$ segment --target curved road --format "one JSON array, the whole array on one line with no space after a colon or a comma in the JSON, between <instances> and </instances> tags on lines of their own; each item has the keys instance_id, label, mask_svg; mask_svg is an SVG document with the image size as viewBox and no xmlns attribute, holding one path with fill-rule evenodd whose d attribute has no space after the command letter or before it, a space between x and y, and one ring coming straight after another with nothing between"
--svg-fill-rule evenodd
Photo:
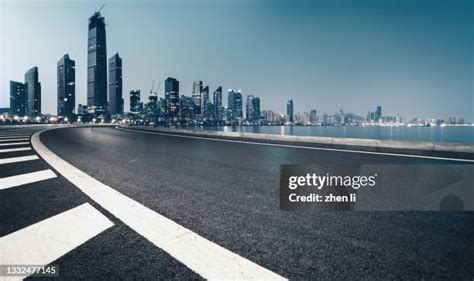
<instances>
[{"instance_id":1,"label":"curved road","mask_svg":"<svg viewBox=\"0 0 474 281\"><path fill-rule=\"evenodd\" d=\"M57 155L98 180L211 241L274 272L291 279L381 279L385 278L420 279L472 279L474 275L474 212L323 212L307 211L292 212L279 210L279 164L355 163L380 164L442 163L443 161L412 158L299 149L213 141L131 132L113 128L95 128L85 127L51 130L41 135L41 141ZM189 278L200 278L165 253L156 250L154 246L142 237L123 226L122 231L106 232L80 247L78 252L73 252L57 261L64 272L80 274L75 267L83 257L89 256L89 264L106 257L119 268L123 262L138 265L130 268L131 276L141 276L135 271L147 271L152 277L155 272L150 267L160 266L168 273L162 277ZM102 276L101 268L88 276ZM57 191L68 195L64 188Z\"/></svg>"}]
</instances>

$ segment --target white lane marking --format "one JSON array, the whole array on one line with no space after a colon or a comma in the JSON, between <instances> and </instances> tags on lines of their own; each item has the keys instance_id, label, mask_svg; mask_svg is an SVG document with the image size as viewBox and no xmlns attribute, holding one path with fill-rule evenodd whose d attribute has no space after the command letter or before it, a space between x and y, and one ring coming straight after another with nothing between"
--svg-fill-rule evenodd
<instances>
[{"instance_id":1,"label":"white lane marking","mask_svg":"<svg viewBox=\"0 0 474 281\"><path fill-rule=\"evenodd\" d=\"M0 190L27 184L41 181L57 177L55 173L52 170L49 169L45 170L18 175L2 178L0 178Z\"/></svg>"},{"instance_id":2,"label":"white lane marking","mask_svg":"<svg viewBox=\"0 0 474 281\"><path fill-rule=\"evenodd\" d=\"M29 138L14 138L12 139L0 139L0 142L5 142L20 141L29 141Z\"/></svg>"},{"instance_id":3,"label":"white lane marking","mask_svg":"<svg viewBox=\"0 0 474 281\"><path fill-rule=\"evenodd\" d=\"M0 143L0 146L14 146L23 145L27 145L30 143L28 142L15 142L11 143Z\"/></svg>"},{"instance_id":4,"label":"white lane marking","mask_svg":"<svg viewBox=\"0 0 474 281\"><path fill-rule=\"evenodd\" d=\"M0 165L5 164L15 163L19 162L23 162L27 161L36 160L40 158L36 155L31 155L27 156L15 157L0 159Z\"/></svg>"},{"instance_id":5,"label":"white lane marking","mask_svg":"<svg viewBox=\"0 0 474 281\"><path fill-rule=\"evenodd\" d=\"M248 279L285 280L285 278L222 247L202 237L190 230L165 217L93 178L70 164L53 153L39 139L41 132L33 134L32 141L33 147L43 159L93 200L138 233L163 250L206 279Z\"/></svg>"},{"instance_id":6,"label":"white lane marking","mask_svg":"<svg viewBox=\"0 0 474 281\"><path fill-rule=\"evenodd\" d=\"M0 149L0 153L16 152L20 151L24 151L31 150L31 147L23 147L19 148L12 148L4 149Z\"/></svg>"},{"instance_id":7,"label":"white lane marking","mask_svg":"<svg viewBox=\"0 0 474 281\"><path fill-rule=\"evenodd\" d=\"M12 135L10 136L0 136L0 139L3 139L1 140L5 139L20 138L28 138L32 135Z\"/></svg>"},{"instance_id":8,"label":"white lane marking","mask_svg":"<svg viewBox=\"0 0 474 281\"><path fill-rule=\"evenodd\" d=\"M51 263L114 225L110 220L89 204L86 203L79 206L24 228L0 238L0 264L5 265L46 265Z\"/></svg>"},{"instance_id":9,"label":"white lane marking","mask_svg":"<svg viewBox=\"0 0 474 281\"><path fill-rule=\"evenodd\" d=\"M258 145L269 146L274 146L290 148L303 149L317 150L328 151L340 152L353 153L366 154L388 156L400 157L417 158L438 160L451 161L470 162L474 162L474 159L468 159L448 158L432 156L415 155L392 153L365 151L344 149L325 148L319 147L302 146L268 143L263 143L247 141L243 141L227 139L207 138L208 137L191 136L154 132L144 131L132 129L128 129L115 127L116 129L125 131L136 132L168 136L197 139L206 140L225 142L229 142L238 143Z\"/></svg>"}]
</instances>

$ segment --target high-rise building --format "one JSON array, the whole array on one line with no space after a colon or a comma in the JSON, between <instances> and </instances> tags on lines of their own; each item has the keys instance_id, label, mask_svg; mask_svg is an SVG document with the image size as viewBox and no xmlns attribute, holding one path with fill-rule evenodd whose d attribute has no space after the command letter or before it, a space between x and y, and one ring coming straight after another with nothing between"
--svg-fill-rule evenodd
<instances>
[{"instance_id":1,"label":"high-rise building","mask_svg":"<svg viewBox=\"0 0 474 281\"><path fill-rule=\"evenodd\" d=\"M242 109L242 97L241 90L234 91L233 89L229 89L228 92L228 109L230 112L230 116L232 120L241 119L243 114Z\"/></svg>"},{"instance_id":2,"label":"high-rise building","mask_svg":"<svg viewBox=\"0 0 474 281\"><path fill-rule=\"evenodd\" d=\"M203 86L203 82L201 81L194 81L193 84L192 97L195 104L196 106L197 104L196 110L196 114L201 114L201 103Z\"/></svg>"},{"instance_id":3,"label":"high-rise building","mask_svg":"<svg viewBox=\"0 0 474 281\"><path fill-rule=\"evenodd\" d=\"M249 121L253 121L254 114L253 111L254 111L253 106L253 101L254 97L253 95L249 95L247 96L246 107L246 119Z\"/></svg>"},{"instance_id":4,"label":"high-rise building","mask_svg":"<svg viewBox=\"0 0 474 281\"><path fill-rule=\"evenodd\" d=\"M222 120L221 112L222 104L222 87L219 87L214 91L213 96L213 119L218 121Z\"/></svg>"},{"instance_id":5,"label":"high-rise building","mask_svg":"<svg viewBox=\"0 0 474 281\"><path fill-rule=\"evenodd\" d=\"M316 109L312 109L310 112L309 122L312 124L316 124L318 122L318 118Z\"/></svg>"},{"instance_id":6,"label":"high-rise building","mask_svg":"<svg viewBox=\"0 0 474 281\"><path fill-rule=\"evenodd\" d=\"M38 67L34 67L26 72L25 76L25 80L26 98L27 96L25 114L27 116L37 116L41 114L41 84L39 81Z\"/></svg>"},{"instance_id":7,"label":"high-rise building","mask_svg":"<svg viewBox=\"0 0 474 281\"><path fill-rule=\"evenodd\" d=\"M209 98L209 86L206 86L202 88L200 103L200 108L201 116L204 118L208 117L212 114L206 109L208 108Z\"/></svg>"},{"instance_id":8,"label":"high-rise building","mask_svg":"<svg viewBox=\"0 0 474 281\"><path fill-rule=\"evenodd\" d=\"M375 114L375 121L378 122L382 117L382 108L381 106L377 106L377 108Z\"/></svg>"},{"instance_id":9,"label":"high-rise building","mask_svg":"<svg viewBox=\"0 0 474 281\"><path fill-rule=\"evenodd\" d=\"M10 112L12 115L21 117L25 116L26 110L26 103L27 99L26 94L26 88L24 83L14 81L10 81Z\"/></svg>"},{"instance_id":10,"label":"high-rise building","mask_svg":"<svg viewBox=\"0 0 474 281\"><path fill-rule=\"evenodd\" d=\"M287 111L288 121L292 123L294 122L294 109L293 100L290 99L287 103Z\"/></svg>"},{"instance_id":11,"label":"high-rise building","mask_svg":"<svg viewBox=\"0 0 474 281\"><path fill-rule=\"evenodd\" d=\"M107 65L106 42L106 32L104 19L99 12L95 12L89 19L88 30L88 52L87 75L87 104L97 114L105 113L107 109Z\"/></svg>"},{"instance_id":12,"label":"high-rise building","mask_svg":"<svg viewBox=\"0 0 474 281\"><path fill-rule=\"evenodd\" d=\"M63 116L71 118L73 116L75 108L75 61L70 59L68 54L65 54L57 63L57 112L58 116Z\"/></svg>"},{"instance_id":13,"label":"high-rise building","mask_svg":"<svg viewBox=\"0 0 474 281\"><path fill-rule=\"evenodd\" d=\"M122 60L117 52L116 54L109 58L109 108L109 113L112 115L123 114L123 110L124 106L123 97L122 66Z\"/></svg>"},{"instance_id":14,"label":"high-rise building","mask_svg":"<svg viewBox=\"0 0 474 281\"><path fill-rule=\"evenodd\" d=\"M140 90L131 90L130 93L130 111L133 115L137 115L141 113L141 109L140 94Z\"/></svg>"},{"instance_id":15,"label":"high-rise building","mask_svg":"<svg viewBox=\"0 0 474 281\"><path fill-rule=\"evenodd\" d=\"M195 118L195 108L196 106L192 97L190 97L182 95L180 99L180 118L183 120L187 120L187 121L196 119Z\"/></svg>"},{"instance_id":16,"label":"high-rise building","mask_svg":"<svg viewBox=\"0 0 474 281\"><path fill-rule=\"evenodd\" d=\"M179 109L179 81L174 78L168 77L165 81L165 96L166 104L165 113L166 117L173 118L178 117Z\"/></svg>"},{"instance_id":17,"label":"high-rise building","mask_svg":"<svg viewBox=\"0 0 474 281\"><path fill-rule=\"evenodd\" d=\"M252 120L257 122L260 121L261 117L260 102L260 98L258 97L254 97L253 101L253 115Z\"/></svg>"}]
</instances>

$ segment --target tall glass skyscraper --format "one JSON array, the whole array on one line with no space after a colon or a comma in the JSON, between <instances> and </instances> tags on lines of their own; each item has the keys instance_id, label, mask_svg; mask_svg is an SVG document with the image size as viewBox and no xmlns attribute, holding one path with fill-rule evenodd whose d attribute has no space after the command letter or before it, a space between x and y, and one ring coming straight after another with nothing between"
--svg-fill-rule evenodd
<instances>
[{"instance_id":1,"label":"tall glass skyscraper","mask_svg":"<svg viewBox=\"0 0 474 281\"><path fill-rule=\"evenodd\" d=\"M242 99L241 90L234 91L233 89L229 89L228 92L228 108L231 112L231 118L235 120L236 119L240 119L243 117L242 110Z\"/></svg>"},{"instance_id":2,"label":"tall glass skyscraper","mask_svg":"<svg viewBox=\"0 0 474 281\"><path fill-rule=\"evenodd\" d=\"M174 78L168 77L165 81L165 98L166 104L165 113L166 117L175 118L173 117L178 117L179 109L179 81Z\"/></svg>"},{"instance_id":3,"label":"tall glass skyscraper","mask_svg":"<svg viewBox=\"0 0 474 281\"><path fill-rule=\"evenodd\" d=\"M287 111L288 121L290 122L294 122L294 115L293 100L289 100L287 103Z\"/></svg>"},{"instance_id":4,"label":"tall glass skyscraper","mask_svg":"<svg viewBox=\"0 0 474 281\"><path fill-rule=\"evenodd\" d=\"M203 86L203 82L201 81L194 81L193 84L192 97L194 102L197 106L196 107L196 114L201 114L201 103Z\"/></svg>"},{"instance_id":5,"label":"tall glass skyscraper","mask_svg":"<svg viewBox=\"0 0 474 281\"><path fill-rule=\"evenodd\" d=\"M26 104L26 88L24 83L14 81L10 81L10 113L17 116L21 117L25 116Z\"/></svg>"},{"instance_id":6,"label":"tall glass skyscraper","mask_svg":"<svg viewBox=\"0 0 474 281\"><path fill-rule=\"evenodd\" d=\"M123 114L123 93L122 86L123 88L122 77L122 60L117 52L116 54L112 56L109 60L109 113L113 115L119 114Z\"/></svg>"},{"instance_id":7,"label":"tall glass skyscraper","mask_svg":"<svg viewBox=\"0 0 474 281\"><path fill-rule=\"evenodd\" d=\"M58 116L64 116L70 118L73 116L75 107L75 61L71 60L66 53L57 63L57 101L58 105L57 112Z\"/></svg>"},{"instance_id":8,"label":"tall glass skyscraper","mask_svg":"<svg viewBox=\"0 0 474 281\"><path fill-rule=\"evenodd\" d=\"M107 108L107 65L106 42L106 34L104 18L101 16L100 12L95 12L93 16L89 18L88 33L88 47L87 90L87 105L93 109L98 114L102 114L106 112Z\"/></svg>"},{"instance_id":9,"label":"tall glass skyscraper","mask_svg":"<svg viewBox=\"0 0 474 281\"><path fill-rule=\"evenodd\" d=\"M39 81L38 67L34 67L26 72L25 76L26 98L26 103L25 116L37 116L41 114L41 84Z\"/></svg>"},{"instance_id":10,"label":"tall glass skyscraper","mask_svg":"<svg viewBox=\"0 0 474 281\"><path fill-rule=\"evenodd\" d=\"M222 120L221 112L222 104L222 87L219 87L214 91L213 96L213 118L218 121Z\"/></svg>"}]
</instances>

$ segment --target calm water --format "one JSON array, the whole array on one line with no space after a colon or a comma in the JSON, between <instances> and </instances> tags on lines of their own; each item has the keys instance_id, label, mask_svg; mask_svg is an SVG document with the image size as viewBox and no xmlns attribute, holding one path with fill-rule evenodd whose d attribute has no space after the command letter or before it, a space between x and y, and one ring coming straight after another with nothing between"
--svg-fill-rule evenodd
<instances>
[{"instance_id":1,"label":"calm water","mask_svg":"<svg viewBox=\"0 0 474 281\"><path fill-rule=\"evenodd\" d=\"M332 127L310 126L221 126L217 127L198 127L194 129L240 132L262 133L269 134L291 135L310 136L335 137L346 138L361 138L370 139L391 140L439 142L460 143L474 143L474 127L446 127L442 128L436 127Z\"/></svg>"}]
</instances>

